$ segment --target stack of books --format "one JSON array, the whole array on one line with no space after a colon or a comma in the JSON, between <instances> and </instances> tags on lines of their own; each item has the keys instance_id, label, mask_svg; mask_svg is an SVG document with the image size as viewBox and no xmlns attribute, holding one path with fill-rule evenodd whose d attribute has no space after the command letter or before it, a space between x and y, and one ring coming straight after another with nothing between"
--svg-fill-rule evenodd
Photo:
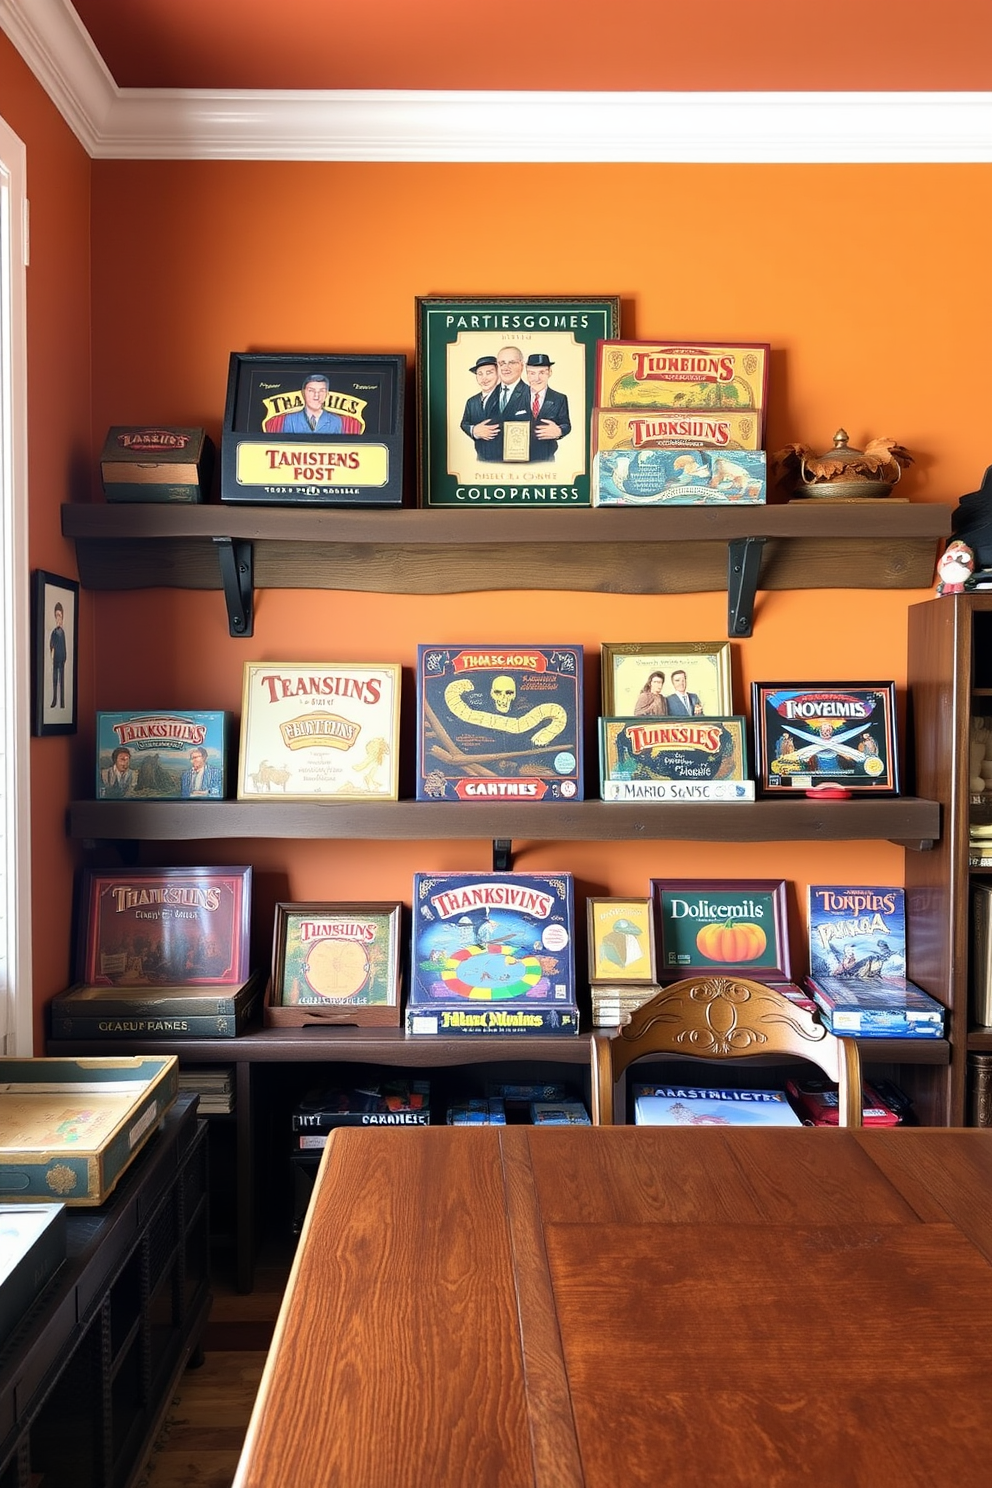
<instances>
[{"instance_id":1,"label":"stack of books","mask_svg":"<svg viewBox=\"0 0 992 1488\"><path fill-rule=\"evenodd\" d=\"M202 1114L230 1114L234 1109L233 1075L230 1066L196 1066L179 1070L179 1091L195 1092L199 1098L198 1111Z\"/></svg>"}]
</instances>

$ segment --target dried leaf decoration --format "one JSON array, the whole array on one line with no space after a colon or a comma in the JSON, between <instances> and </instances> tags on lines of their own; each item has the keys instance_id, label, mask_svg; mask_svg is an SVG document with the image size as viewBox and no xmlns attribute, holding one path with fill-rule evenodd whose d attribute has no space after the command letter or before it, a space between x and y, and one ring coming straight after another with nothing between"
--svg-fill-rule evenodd
<instances>
[{"instance_id":1,"label":"dried leaf decoration","mask_svg":"<svg viewBox=\"0 0 992 1488\"><path fill-rule=\"evenodd\" d=\"M806 445L794 442L772 455L774 473L780 481L794 484L803 482L804 474L806 481L829 482L833 480L858 480L891 479L893 463L903 469L913 463L913 458L905 448L892 439L882 437L870 440L862 453L846 448L817 455Z\"/></svg>"}]
</instances>

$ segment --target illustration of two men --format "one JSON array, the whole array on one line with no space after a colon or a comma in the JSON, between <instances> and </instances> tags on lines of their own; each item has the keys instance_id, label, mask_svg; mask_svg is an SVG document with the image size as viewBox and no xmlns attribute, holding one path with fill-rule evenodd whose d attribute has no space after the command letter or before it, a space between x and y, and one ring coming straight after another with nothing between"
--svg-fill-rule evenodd
<instances>
[{"instance_id":1,"label":"illustration of two men","mask_svg":"<svg viewBox=\"0 0 992 1488\"><path fill-rule=\"evenodd\" d=\"M558 444L571 430L567 396L550 387L551 368L554 364L546 353L532 353L524 360L521 349L506 345L495 355L481 355L469 370L477 377L479 391L467 400L460 427L474 443L479 461L502 463L507 459L507 426L528 427L525 459L528 464L554 461Z\"/></svg>"}]
</instances>

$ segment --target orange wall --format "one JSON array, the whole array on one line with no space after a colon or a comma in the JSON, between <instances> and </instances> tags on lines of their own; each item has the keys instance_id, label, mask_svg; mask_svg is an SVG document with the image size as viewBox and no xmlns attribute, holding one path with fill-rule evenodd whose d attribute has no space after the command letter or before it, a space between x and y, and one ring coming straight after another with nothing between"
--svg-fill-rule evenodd
<instances>
[{"instance_id":1,"label":"orange wall","mask_svg":"<svg viewBox=\"0 0 992 1488\"><path fill-rule=\"evenodd\" d=\"M309 5L292 24L274 24L271 0L128 0L76 0L76 7L121 86L260 88L544 90L901 90L986 89L992 86L992 9L986 0L945 0L939 9L909 0L832 0L828 5L784 0L708 0L707 6L643 5L612 14L597 0L572 0L552 11L515 11L494 38L494 11L457 0L379 0L372 6Z\"/></svg>"},{"instance_id":2,"label":"orange wall","mask_svg":"<svg viewBox=\"0 0 992 1488\"><path fill-rule=\"evenodd\" d=\"M59 509L62 501L85 495L91 463L89 237L90 208L90 161L5 36L0 35L0 112L27 148L27 186L30 203L30 266L28 270L29 565L72 578L76 574L74 549L61 535ZM56 737L31 741L31 787L34 998L37 1008L65 984L70 972L68 936L75 854L65 835L65 803L79 788L77 739ZM88 595L82 594L80 607L79 718L90 718L94 706L89 645L93 617ZM36 1052L42 1052L40 1013L35 1034Z\"/></svg>"},{"instance_id":3,"label":"orange wall","mask_svg":"<svg viewBox=\"0 0 992 1488\"><path fill-rule=\"evenodd\" d=\"M621 293L625 335L768 340L773 349L768 447L799 439L824 448L842 423L856 444L875 434L896 437L918 457L903 487L914 500L950 502L977 485L989 460L986 362L992 314L992 166L522 166L96 162L93 167L94 449L111 423L158 421L204 425L218 438L231 350L414 351L416 294ZM597 649L602 640L721 638L727 633L725 594L646 597L562 594L419 598L322 592L262 592L252 640L230 639L219 594L151 592L95 595L95 706L239 707L242 663L247 660L391 659L412 667L416 642L559 639ZM905 678L905 608L928 592L806 592L761 595L753 637L734 645L738 708L752 679ZM644 894L650 875L782 876L796 883L799 903L810 881L902 882L903 852L890 844L750 845L534 843L517 855L518 868L573 869L581 892ZM211 843L201 856L256 863L256 951L267 957L276 898L408 898L414 869L477 868L488 862L487 843ZM192 862L196 848L177 843L167 861ZM452 513L470 532L472 514Z\"/></svg>"}]
</instances>

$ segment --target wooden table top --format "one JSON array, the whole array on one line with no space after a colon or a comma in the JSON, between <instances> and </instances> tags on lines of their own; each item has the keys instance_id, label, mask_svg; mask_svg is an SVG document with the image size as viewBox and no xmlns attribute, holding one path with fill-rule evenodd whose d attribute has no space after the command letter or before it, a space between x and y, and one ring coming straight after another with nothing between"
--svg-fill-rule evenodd
<instances>
[{"instance_id":1,"label":"wooden table top","mask_svg":"<svg viewBox=\"0 0 992 1488\"><path fill-rule=\"evenodd\" d=\"M985 1488L992 1458L992 1131L914 1128L902 1130L603 1128L340 1129L328 1143L233 1488L630 1488L870 1488Z\"/></svg>"}]
</instances>

